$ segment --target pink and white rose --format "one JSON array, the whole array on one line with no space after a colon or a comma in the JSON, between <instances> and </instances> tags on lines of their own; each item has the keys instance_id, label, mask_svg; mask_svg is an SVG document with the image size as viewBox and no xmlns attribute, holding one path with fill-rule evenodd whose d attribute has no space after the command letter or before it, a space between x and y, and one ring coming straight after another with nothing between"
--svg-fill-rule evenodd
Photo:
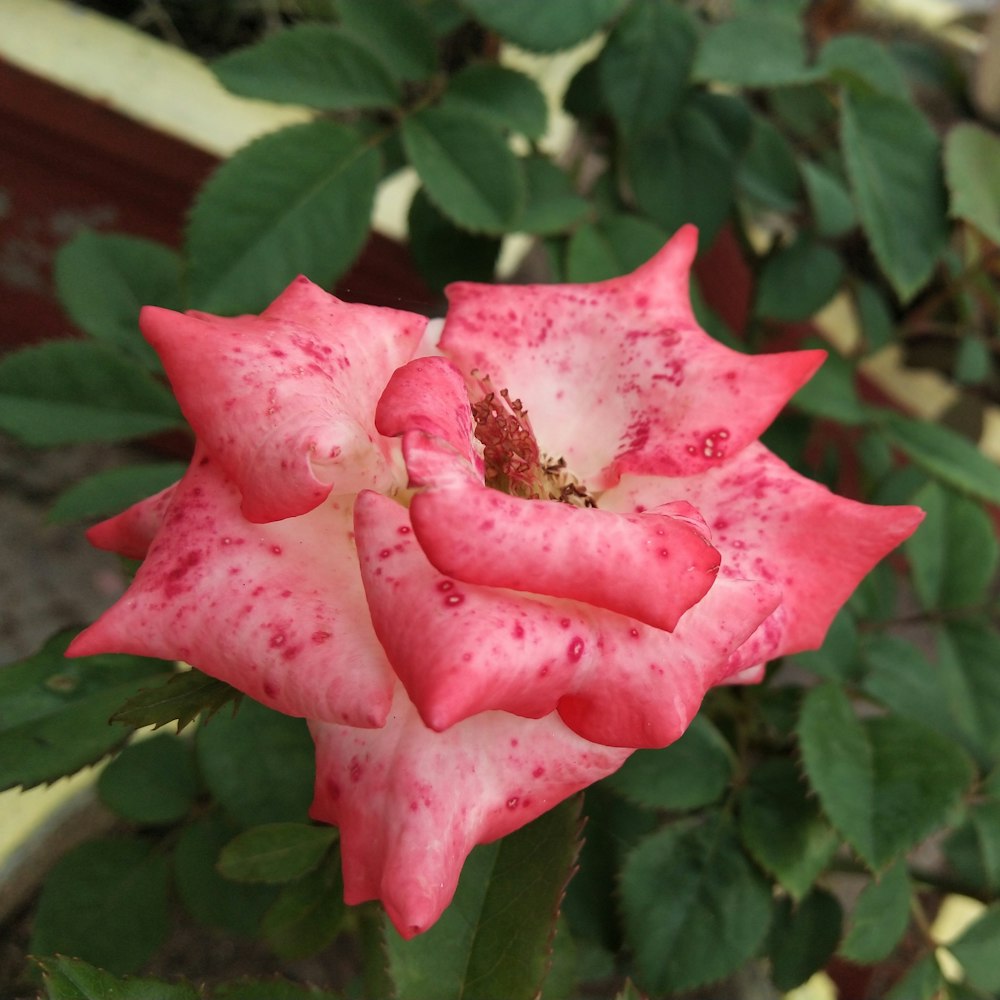
<instances>
[{"instance_id":1,"label":"pink and white rose","mask_svg":"<svg viewBox=\"0 0 1000 1000\"><path fill-rule=\"evenodd\" d=\"M340 826L347 903L379 898L404 937L433 925L453 894L463 862L474 846L512 832L568 796L615 771L635 748L665 746L681 736L712 685L759 680L768 659L819 646L835 614L871 567L914 530L923 515L913 507L873 507L839 497L792 471L756 439L823 360L817 350L749 357L721 346L700 330L691 310L687 284L697 236L689 226L630 276L593 284L529 286L452 285L445 327L433 345L423 316L343 302L299 277L262 315L230 318L146 308L141 329L158 352L199 445L181 482L90 530L95 545L145 559L126 595L72 644L72 655L119 651L187 661L278 711L308 718L318 754L313 817Z\"/></svg>"}]
</instances>

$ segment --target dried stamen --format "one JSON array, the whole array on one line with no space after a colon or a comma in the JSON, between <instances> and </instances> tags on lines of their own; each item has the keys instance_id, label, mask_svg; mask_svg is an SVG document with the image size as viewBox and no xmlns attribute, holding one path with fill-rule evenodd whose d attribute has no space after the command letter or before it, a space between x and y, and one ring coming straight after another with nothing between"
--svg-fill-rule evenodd
<instances>
[{"instance_id":1,"label":"dried stamen","mask_svg":"<svg viewBox=\"0 0 1000 1000\"><path fill-rule=\"evenodd\" d=\"M488 376L477 379L484 398L472 404L475 437L483 446L486 486L526 499L545 499L585 507L595 507L596 503L585 487L567 471L564 458L553 460L541 454L525 408L520 399L511 399L507 388L495 392Z\"/></svg>"}]
</instances>

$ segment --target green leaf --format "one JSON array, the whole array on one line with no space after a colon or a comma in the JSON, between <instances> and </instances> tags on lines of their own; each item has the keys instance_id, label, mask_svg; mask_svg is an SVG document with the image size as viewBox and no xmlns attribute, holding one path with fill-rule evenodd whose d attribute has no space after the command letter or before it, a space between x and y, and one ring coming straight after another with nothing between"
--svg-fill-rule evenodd
<instances>
[{"instance_id":1,"label":"green leaf","mask_svg":"<svg viewBox=\"0 0 1000 1000\"><path fill-rule=\"evenodd\" d=\"M773 758L762 762L754 768L739 800L739 829L744 845L761 867L770 872L795 900L801 900L808 892L839 846L839 839L824 818L792 761L786 758Z\"/></svg>"},{"instance_id":2,"label":"green leaf","mask_svg":"<svg viewBox=\"0 0 1000 1000\"><path fill-rule=\"evenodd\" d=\"M839 949L839 954L851 962L862 964L871 964L886 959L902 937L909 923L912 889L906 870L906 865L901 861L892 866L867 885L859 896L850 917L848 932Z\"/></svg>"},{"instance_id":3,"label":"green leaf","mask_svg":"<svg viewBox=\"0 0 1000 1000\"><path fill-rule=\"evenodd\" d=\"M922 723L953 739L960 739L963 733L952 713L940 665L932 663L920 648L896 635L879 634L867 639L864 649L864 660L870 672L864 680L864 690L893 712Z\"/></svg>"},{"instance_id":4,"label":"green leaf","mask_svg":"<svg viewBox=\"0 0 1000 1000\"><path fill-rule=\"evenodd\" d=\"M529 156L524 159L523 164L527 186L527 200L524 210L517 223L517 230L535 235L550 235L563 232L586 216L590 209L589 202L575 192L567 174L544 156Z\"/></svg>"},{"instance_id":5,"label":"green leaf","mask_svg":"<svg viewBox=\"0 0 1000 1000\"><path fill-rule=\"evenodd\" d=\"M893 711L932 727L944 736L965 746L981 764L988 767L1000 752L1000 677L994 667L1000 656L1000 636L985 623L963 622L937 628L936 632L937 658L933 663L915 646L897 637L883 636L869 641L865 655L872 668L864 689Z\"/></svg>"},{"instance_id":6,"label":"green leaf","mask_svg":"<svg viewBox=\"0 0 1000 1000\"><path fill-rule=\"evenodd\" d=\"M730 746L711 722L699 714L681 738L665 749L636 751L618 772L609 778L606 784L633 803L647 808L685 810L696 809L721 799L732 779L734 760Z\"/></svg>"},{"instance_id":7,"label":"green leaf","mask_svg":"<svg viewBox=\"0 0 1000 1000\"><path fill-rule=\"evenodd\" d=\"M227 90L245 97L304 105L325 110L393 107L402 96L396 83L381 61L344 31L330 25L302 24L273 33L257 44L223 56L209 64L212 71Z\"/></svg>"},{"instance_id":8,"label":"green leaf","mask_svg":"<svg viewBox=\"0 0 1000 1000\"><path fill-rule=\"evenodd\" d=\"M609 216L595 224L585 223L576 230L568 244L566 268L567 280L573 282L591 282L603 280L631 272L655 254L667 240L662 230L645 220L623 214Z\"/></svg>"},{"instance_id":9,"label":"green leaf","mask_svg":"<svg viewBox=\"0 0 1000 1000\"><path fill-rule=\"evenodd\" d=\"M843 608L835 617L820 649L795 654L793 661L797 667L801 667L821 677L833 680L849 680L856 679L860 673L858 654L858 633L854 616L849 609Z\"/></svg>"},{"instance_id":10,"label":"green leaf","mask_svg":"<svg viewBox=\"0 0 1000 1000\"><path fill-rule=\"evenodd\" d=\"M547 0L543 5L534 0L461 0L463 6L469 10L475 18L507 40L532 51L549 52L570 47L587 38L607 23L625 6L628 0Z\"/></svg>"},{"instance_id":11,"label":"green leaf","mask_svg":"<svg viewBox=\"0 0 1000 1000\"><path fill-rule=\"evenodd\" d=\"M557 925L550 968L543 985L544 1000L576 1000L578 993L577 984L614 974L614 958L599 945L585 941L576 942L572 937L564 914L560 914Z\"/></svg>"},{"instance_id":12,"label":"green leaf","mask_svg":"<svg viewBox=\"0 0 1000 1000\"><path fill-rule=\"evenodd\" d=\"M977 851L986 887L994 893L1000 886L1000 800L992 798L973 804L968 811L968 821L976 839Z\"/></svg>"},{"instance_id":13,"label":"green leaf","mask_svg":"<svg viewBox=\"0 0 1000 1000\"><path fill-rule=\"evenodd\" d=\"M211 1000L344 1000L349 995L338 991L319 990L311 986L280 979L267 978L259 980L240 980L236 982L220 984L213 992Z\"/></svg>"},{"instance_id":14,"label":"green leaf","mask_svg":"<svg viewBox=\"0 0 1000 1000\"><path fill-rule=\"evenodd\" d=\"M666 231L671 232L686 222L692 222L700 228L702 240L708 245L728 215L732 204L736 165L735 153L720 124L709 112L706 105L689 102L662 128L630 137L625 147L625 167L638 207Z\"/></svg>"},{"instance_id":15,"label":"green leaf","mask_svg":"<svg viewBox=\"0 0 1000 1000\"><path fill-rule=\"evenodd\" d=\"M49 521L60 523L110 516L164 489L179 480L187 467L183 462L158 462L147 464L133 465L109 470L86 477L62 493L49 510Z\"/></svg>"},{"instance_id":16,"label":"green leaf","mask_svg":"<svg viewBox=\"0 0 1000 1000\"><path fill-rule=\"evenodd\" d=\"M466 861L453 902L430 930L407 942L389 925L385 933L390 975L398 996L413 1000L457 1000L468 997L501 997L505 1000L530 1000L537 996L548 967L559 904L579 849L579 798L572 799L502 840L476 848Z\"/></svg>"},{"instance_id":17,"label":"green leaf","mask_svg":"<svg viewBox=\"0 0 1000 1000\"><path fill-rule=\"evenodd\" d=\"M993 370L992 347L989 343L977 336L973 335L964 337L960 340L958 352L953 371L953 377L956 382L964 385L977 386L985 384L989 379Z\"/></svg>"},{"instance_id":18,"label":"green leaf","mask_svg":"<svg viewBox=\"0 0 1000 1000\"><path fill-rule=\"evenodd\" d=\"M347 127L323 120L287 128L256 140L223 164L202 188L190 215L187 233L190 294L195 307L214 313L259 312L300 272L327 287L351 265L367 237L371 207L380 173L379 154Z\"/></svg>"},{"instance_id":19,"label":"green leaf","mask_svg":"<svg viewBox=\"0 0 1000 1000\"><path fill-rule=\"evenodd\" d=\"M829 819L873 869L880 869L940 825L971 779L973 770L967 756L949 740L911 720L895 716L858 719L848 698L838 686L828 684L810 691L805 700L798 729L805 770Z\"/></svg>"},{"instance_id":20,"label":"green leaf","mask_svg":"<svg viewBox=\"0 0 1000 1000\"><path fill-rule=\"evenodd\" d=\"M795 242L765 259L758 278L754 311L757 316L788 322L808 319L820 310L833 296L839 288L844 272L843 262L836 252L805 235L800 235Z\"/></svg>"},{"instance_id":21,"label":"green leaf","mask_svg":"<svg viewBox=\"0 0 1000 1000\"><path fill-rule=\"evenodd\" d=\"M98 779L98 793L104 804L123 819L140 824L167 824L182 819L193 807L198 791L198 783L191 746L168 733L132 743L109 763Z\"/></svg>"},{"instance_id":22,"label":"green leaf","mask_svg":"<svg viewBox=\"0 0 1000 1000\"><path fill-rule=\"evenodd\" d=\"M896 414L886 414L881 424L881 429L888 439L918 466L944 483L962 492L992 503L1000 503L1000 468L981 453L977 447L950 429L938 424L912 419Z\"/></svg>"},{"instance_id":23,"label":"green leaf","mask_svg":"<svg viewBox=\"0 0 1000 1000\"><path fill-rule=\"evenodd\" d=\"M982 990L994 993L1000 991L1000 963L996 960L1000 946L1000 904L994 904L975 920L948 949L963 968L966 982Z\"/></svg>"},{"instance_id":24,"label":"green leaf","mask_svg":"<svg viewBox=\"0 0 1000 1000\"><path fill-rule=\"evenodd\" d=\"M216 866L222 849L238 831L237 827L214 811L181 830L174 852L174 879L178 894L188 912L200 924L247 936L256 934L265 913L275 900L276 892L272 886L233 883L219 875Z\"/></svg>"},{"instance_id":25,"label":"green leaf","mask_svg":"<svg viewBox=\"0 0 1000 1000\"><path fill-rule=\"evenodd\" d=\"M437 65L437 49L431 25L422 7L408 0L379 0L378 4L366 0L338 0L336 5L342 27L377 58L392 77L398 80L422 81L432 75Z\"/></svg>"},{"instance_id":26,"label":"green leaf","mask_svg":"<svg viewBox=\"0 0 1000 1000\"><path fill-rule=\"evenodd\" d=\"M311 986L282 979L269 978L258 980L241 979L235 982L223 983L215 987L210 1000L346 1000L347 994L317 989Z\"/></svg>"},{"instance_id":27,"label":"green leaf","mask_svg":"<svg viewBox=\"0 0 1000 1000\"><path fill-rule=\"evenodd\" d=\"M889 304L886 297L874 284L867 282L858 282L854 289L855 303L861 328L864 335L869 353L889 344L893 340L895 331L895 321Z\"/></svg>"},{"instance_id":28,"label":"green leaf","mask_svg":"<svg viewBox=\"0 0 1000 1000\"><path fill-rule=\"evenodd\" d=\"M1000 634L987 621L954 621L938 632L939 667L943 672L948 704L963 733L971 740L982 757L1000 758L1000 675L995 666L1000 660Z\"/></svg>"},{"instance_id":29,"label":"green leaf","mask_svg":"<svg viewBox=\"0 0 1000 1000\"><path fill-rule=\"evenodd\" d=\"M1000 137L988 130L970 122L964 122L950 129L945 142L944 159L946 180L950 195L950 216L966 220L996 244L1000 244Z\"/></svg>"},{"instance_id":30,"label":"green leaf","mask_svg":"<svg viewBox=\"0 0 1000 1000\"><path fill-rule=\"evenodd\" d=\"M451 77L441 105L456 114L474 116L493 126L519 133L531 139L539 139L544 135L548 120L548 108L545 97L536 82L529 76L504 66L486 63L468 65Z\"/></svg>"},{"instance_id":31,"label":"green leaf","mask_svg":"<svg viewBox=\"0 0 1000 1000\"><path fill-rule=\"evenodd\" d=\"M55 260L54 278L60 303L74 322L89 335L124 353L152 370L160 370L156 353L139 333L138 320L141 306L152 305L179 310L183 308L181 290L181 260L176 252L158 243L118 233L100 233L84 230L60 248Z\"/></svg>"},{"instance_id":32,"label":"green leaf","mask_svg":"<svg viewBox=\"0 0 1000 1000\"><path fill-rule=\"evenodd\" d=\"M854 364L832 351L817 371L803 387L793 396L793 405L812 416L834 420L848 426L858 426L871 422L871 411L861 400L857 391Z\"/></svg>"},{"instance_id":33,"label":"green leaf","mask_svg":"<svg viewBox=\"0 0 1000 1000\"><path fill-rule=\"evenodd\" d=\"M840 904L833 895L821 889L815 889L797 905L785 898L779 905L771 931L768 951L771 960L773 984L780 990L788 991L807 981L813 974L822 969L837 947L841 932L842 912Z\"/></svg>"},{"instance_id":34,"label":"green leaf","mask_svg":"<svg viewBox=\"0 0 1000 1000\"><path fill-rule=\"evenodd\" d=\"M422 0L422 9L436 38L440 39L452 33L468 20L467 12L460 5L459 0Z\"/></svg>"},{"instance_id":35,"label":"green leaf","mask_svg":"<svg viewBox=\"0 0 1000 1000\"><path fill-rule=\"evenodd\" d=\"M679 107L687 86L695 51L696 34L693 20L686 10L666 0L634 0L609 37L597 62L601 86L607 106L623 131L628 133L656 127L670 118Z\"/></svg>"},{"instance_id":36,"label":"green leaf","mask_svg":"<svg viewBox=\"0 0 1000 1000\"><path fill-rule=\"evenodd\" d=\"M932 953L910 968L906 975L899 981L887 995L886 1000L942 1000L945 981L934 954Z\"/></svg>"},{"instance_id":37,"label":"green leaf","mask_svg":"<svg viewBox=\"0 0 1000 1000\"><path fill-rule=\"evenodd\" d=\"M173 673L154 688L143 688L118 707L110 720L136 729L148 726L159 727L176 721L178 733L200 715L205 722L228 703L234 703L234 711L244 695L226 683L206 675L195 669Z\"/></svg>"},{"instance_id":38,"label":"green leaf","mask_svg":"<svg viewBox=\"0 0 1000 1000\"><path fill-rule=\"evenodd\" d=\"M733 14L740 16L746 16L750 15L770 18L780 21L784 21L794 26L800 23L811 0L732 0L731 7Z\"/></svg>"},{"instance_id":39,"label":"green leaf","mask_svg":"<svg viewBox=\"0 0 1000 1000\"><path fill-rule=\"evenodd\" d=\"M818 235L825 238L836 238L847 233L857 225L857 216L849 194L844 184L834 173L810 161L802 160L799 164L811 207Z\"/></svg>"},{"instance_id":40,"label":"green leaf","mask_svg":"<svg viewBox=\"0 0 1000 1000\"><path fill-rule=\"evenodd\" d=\"M617 901L617 878L624 857L644 837L659 828L661 819L655 812L637 807L613 793L601 782L587 789L584 806L586 816L585 837L577 872L568 885L564 907L568 923L576 941L592 940L608 953L617 953L621 947L621 933Z\"/></svg>"},{"instance_id":41,"label":"green leaf","mask_svg":"<svg viewBox=\"0 0 1000 1000\"><path fill-rule=\"evenodd\" d=\"M48 642L39 653L23 661L5 666L0 673L0 774L0 790L19 785L29 787L60 778L100 759L123 743L129 733L107 724L111 713L129 693L172 668L163 661L129 656L105 655L67 660L63 655L73 633L60 633Z\"/></svg>"},{"instance_id":42,"label":"green leaf","mask_svg":"<svg viewBox=\"0 0 1000 1000\"><path fill-rule=\"evenodd\" d=\"M786 136L767 119L758 114L752 116L749 143L739 165L737 180L739 188L747 197L768 208L781 212L793 212L799 209L802 184L794 149Z\"/></svg>"},{"instance_id":43,"label":"green leaf","mask_svg":"<svg viewBox=\"0 0 1000 1000\"><path fill-rule=\"evenodd\" d=\"M498 239L470 233L457 227L437 209L421 188L413 198L408 215L409 247L414 263L431 290L439 291L452 281L463 280L486 282L492 281L501 243Z\"/></svg>"},{"instance_id":44,"label":"green leaf","mask_svg":"<svg viewBox=\"0 0 1000 1000\"><path fill-rule=\"evenodd\" d=\"M597 58L583 64L571 80L563 98L563 110L583 123L592 123L598 118L607 115L600 83L599 62Z\"/></svg>"},{"instance_id":45,"label":"green leaf","mask_svg":"<svg viewBox=\"0 0 1000 1000\"><path fill-rule=\"evenodd\" d=\"M883 560L863 579L850 598L847 606L859 621L887 622L894 619L898 613L896 598L898 588L898 574L887 560Z\"/></svg>"},{"instance_id":46,"label":"green leaf","mask_svg":"<svg viewBox=\"0 0 1000 1000\"><path fill-rule=\"evenodd\" d=\"M55 341L10 353L0 361L0 428L31 446L45 446L87 442L123 441L185 426L183 418L171 393L146 370L92 341Z\"/></svg>"},{"instance_id":47,"label":"green leaf","mask_svg":"<svg viewBox=\"0 0 1000 1000\"><path fill-rule=\"evenodd\" d=\"M165 940L169 927L168 902L168 867L166 857L138 839L95 840L76 847L60 859L44 881L35 914L30 949L35 954L68 953L118 974L130 973L143 966Z\"/></svg>"},{"instance_id":48,"label":"green leaf","mask_svg":"<svg viewBox=\"0 0 1000 1000\"><path fill-rule=\"evenodd\" d=\"M864 35L838 34L825 43L819 53L817 61L818 65L836 80L862 86L903 101L909 101L909 91L903 71L888 49L874 38Z\"/></svg>"},{"instance_id":49,"label":"green leaf","mask_svg":"<svg viewBox=\"0 0 1000 1000\"><path fill-rule=\"evenodd\" d=\"M631 979L627 979L623 987L615 996L614 1000L647 1000L640 992Z\"/></svg>"},{"instance_id":50,"label":"green leaf","mask_svg":"<svg viewBox=\"0 0 1000 1000\"><path fill-rule=\"evenodd\" d=\"M438 108L428 108L410 117L403 123L402 134L407 156L425 185L428 196L442 212L458 225L473 232L502 233L513 227L524 203L525 187L522 167L501 135L475 115L463 114Z\"/></svg>"},{"instance_id":51,"label":"green leaf","mask_svg":"<svg viewBox=\"0 0 1000 1000\"><path fill-rule=\"evenodd\" d=\"M768 93L768 103L776 124L784 135L791 139L805 139L810 147L826 149L829 145L827 134L836 124L838 112L831 98L830 88L818 82L814 84L775 89Z\"/></svg>"},{"instance_id":52,"label":"green leaf","mask_svg":"<svg viewBox=\"0 0 1000 1000\"><path fill-rule=\"evenodd\" d=\"M195 987L185 983L168 983L160 980L127 978L121 979L106 971L78 959L61 956L52 956L36 960L43 974L45 989L45 1000L200 1000L201 995Z\"/></svg>"},{"instance_id":53,"label":"green leaf","mask_svg":"<svg viewBox=\"0 0 1000 1000\"><path fill-rule=\"evenodd\" d=\"M317 868L336 837L336 831L333 827L296 823L273 823L251 828L243 832L226 845L219 858L219 871L224 877L235 881L255 883L284 883L300 878Z\"/></svg>"},{"instance_id":54,"label":"green leaf","mask_svg":"<svg viewBox=\"0 0 1000 1000\"><path fill-rule=\"evenodd\" d=\"M727 976L755 954L767 932L771 914L771 894L766 883L744 855L729 822L715 814L698 825L678 824L664 829L643 841L628 857L622 870L620 887L627 941L634 952L640 986L655 993L679 992Z\"/></svg>"},{"instance_id":55,"label":"green leaf","mask_svg":"<svg viewBox=\"0 0 1000 1000\"><path fill-rule=\"evenodd\" d=\"M820 74L806 65L806 52L801 21L776 13L759 4L759 9L728 19L711 27L702 38L694 68L694 78L707 83L723 83L749 87L773 87L804 83L817 78Z\"/></svg>"},{"instance_id":56,"label":"green leaf","mask_svg":"<svg viewBox=\"0 0 1000 1000\"><path fill-rule=\"evenodd\" d=\"M286 961L307 957L328 946L342 930L348 913L343 897L343 883L339 852L332 851L318 871L285 886L265 915L261 927L261 936L277 955Z\"/></svg>"},{"instance_id":57,"label":"green leaf","mask_svg":"<svg viewBox=\"0 0 1000 1000\"><path fill-rule=\"evenodd\" d=\"M980 505L933 482L929 482L913 498L913 502L925 511L926 517L920 528L904 545L910 562L915 590L927 610L956 610L980 603L985 599L987 588L995 574L1000 553L993 522Z\"/></svg>"},{"instance_id":58,"label":"green leaf","mask_svg":"<svg viewBox=\"0 0 1000 1000\"><path fill-rule=\"evenodd\" d=\"M842 94L841 117L841 146L849 179L863 227L877 261L902 300L909 300L927 281L944 248L948 234L944 188L941 176L939 140L926 118L911 104L875 93L859 94L845 90Z\"/></svg>"},{"instance_id":59,"label":"green leaf","mask_svg":"<svg viewBox=\"0 0 1000 1000\"><path fill-rule=\"evenodd\" d=\"M203 778L210 791L229 816L244 826L283 822L305 822L313 791L314 771L313 746L305 720L282 715L247 699L235 717L217 716L198 729L196 747ZM253 782L246 780L249 774L253 774Z\"/></svg>"}]
</instances>

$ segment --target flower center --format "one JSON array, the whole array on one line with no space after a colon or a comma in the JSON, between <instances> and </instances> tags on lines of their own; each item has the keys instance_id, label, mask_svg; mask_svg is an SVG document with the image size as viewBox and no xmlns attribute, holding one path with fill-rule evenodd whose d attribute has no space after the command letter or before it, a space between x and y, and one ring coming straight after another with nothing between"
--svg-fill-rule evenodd
<instances>
[{"instance_id":1,"label":"flower center","mask_svg":"<svg viewBox=\"0 0 1000 1000\"><path fill-rule=\"evenodd\" d=\"M527 499L542 499L571 504L580 507L596 507L596 502L589 492L567 469L564 458L551 459L540 451L525 408L520 399L511 399L508 389L494 390L488 376L477 379L484 397L471 405L475 426L474 435L483 446L486 485L511 495Z\"/></svg>"}]
</instances>

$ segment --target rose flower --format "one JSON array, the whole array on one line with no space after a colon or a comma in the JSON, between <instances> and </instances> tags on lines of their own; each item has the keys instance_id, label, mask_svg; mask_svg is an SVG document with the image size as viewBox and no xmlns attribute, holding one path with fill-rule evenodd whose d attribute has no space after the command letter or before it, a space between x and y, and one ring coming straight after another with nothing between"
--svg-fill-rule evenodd
<instances>
[{"instance_id":1,"label":"rose flower","mask_svg":"<svg viewBox=\"0 0 1000 1000\"><path fill-rule=\"evenodd\" d=\"M90 530L93 544L145 560L125 595L71 646L73 656L118 651L186 661L278 711L308 718L318 752L313 817L340 827L346 901L380 899L404 937L429 928L452 898L462 864L473 847L512 832L568 796L618 769L634 748L666 746L683 734L710 686L760 680L767 659L819 646L834 615L870 568L915 529L922 515L913 507L873 507L842 498L795 473L756 440L824 358L818 350L750 357L722 347L699 329L690 306L687 284L697 236L689 226L634 274L593 284L529 286L453 285L440 342L430 345L424 318L395 310L343 303L300 277L260 316L228 318L147 308L140 319L199 441L190 467L180 483Z\"/></svg>"}]
</instances>

